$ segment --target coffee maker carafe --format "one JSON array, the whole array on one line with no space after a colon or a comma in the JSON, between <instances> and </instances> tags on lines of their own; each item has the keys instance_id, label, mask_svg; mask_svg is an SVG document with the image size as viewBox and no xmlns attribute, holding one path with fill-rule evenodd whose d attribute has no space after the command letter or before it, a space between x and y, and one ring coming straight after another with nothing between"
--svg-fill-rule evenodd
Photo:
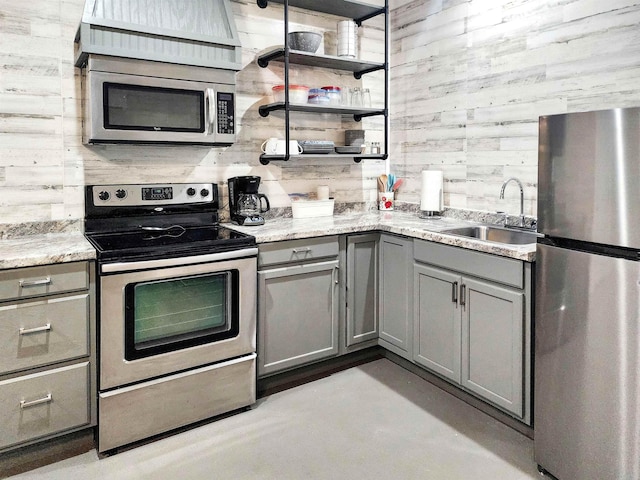
<instances>
[{"instance_id":1,"label":"coffee maker carafe","mask_svg":"<svg viewBox=\"0 0 640 480\"><path fill-rule=\"evenodd\" d=\"M264 224L264 218L262 214L270 209L269 199L263 194L259 194L258 191L260 180L260 176L240 176L228 178L230 216L232 221L240 225L260 225Z\"/></svg>"}]
</instances>

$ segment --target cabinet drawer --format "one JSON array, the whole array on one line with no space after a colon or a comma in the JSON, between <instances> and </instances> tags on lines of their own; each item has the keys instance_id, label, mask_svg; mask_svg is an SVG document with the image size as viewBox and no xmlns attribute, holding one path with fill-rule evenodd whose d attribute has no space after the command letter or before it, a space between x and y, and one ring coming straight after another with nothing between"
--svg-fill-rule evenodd
<instances>
[{"instance_id":1,"label":"cabinet drawer","mask_svg":"<svg viewBox=\"0 0 640 480\"><path fill-rule=\"evenodd\" d=\"M339 252L338 237L336 236L313 238L271 243L260 245L259 249L258 266L261 267L271 265L286 263L302 262L331 257L337 257Z\"/></svg>"},{"instance_id":2,"label":"cabinet drawer","mask_svg":"<svg viewBox=\"0 0 640 480\"><path fill-rule=\"evenodd\" d=\"M16 378L0 382L0 448L1 448L90 423L88 396L89 378L89 362L79 364Z\"/></svg>"},{"instance_id":3,"label":"cabinet drawer","mask_svg":"<svg viewBox=\"0 0 640 480\"><path fill-rule=\"evenodd\" d=\"M8 270L0 272L0 301L32 297L84 289L88 289L88 262L73 262L67 263Z\"/></svg>"},{"instance_id":4,"label":"cabinet drawer","mask_svg":"<svg viewBox=\"0 0 640 480\"><path fill-rule=\"evenodd\" d=\"M465 249L421 240L414 240L414 259L417 261L491 280L518 288L524 288L524 262L518 260Z\"/></svg>"},{"instance_id":5,"label":"cabinet drawer","mask_svg":"<svg viewBox=\"0 0 640 480\"><path fill-rule=\"evenodd\" d=\"M50 298L45 300L25 302L0 306L0 374L15 371L88 355L89 351L88 319L89 313L89 294Z\"/></svg>"}]
</instances>

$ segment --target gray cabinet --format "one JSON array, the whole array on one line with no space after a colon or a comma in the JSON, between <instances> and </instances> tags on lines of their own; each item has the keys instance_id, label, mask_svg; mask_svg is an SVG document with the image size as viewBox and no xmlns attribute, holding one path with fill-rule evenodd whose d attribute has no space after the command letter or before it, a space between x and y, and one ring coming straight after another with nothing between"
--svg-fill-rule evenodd
<instances>
[{"instance_id":1,"label":"gray cabinet","mask_svg":"<svg viewBox=\"0 0 640 480\"><path fill-rule=\"evenodd\" d=\"M0 452L92 426L96 423L95 341L95 268L92 262L67 263L0 271L0 343L3 347L0 352Z\"/></svg>"},{"instance_id":2,"label":"gray cabinet","mask_svg":"<svg viewBox=\"0 0 640 480\"><path fill-rule=\"evenodd\" d=\"M364 234L360 235L348 235L346 242L346 284L345 288L346 308L346 335L345 344L347 348L367 342L376 342L378 338L378 238L379 234Z\"/></svg>"},{"instance_id":3,"label":"gray cabinet","mask_svg":"<svg viewBox=\"0 0 640 480\"><path fill-rule=\"evenodd\" d=\"M265 376L337 355L339 350L338 341L339 315L339 250L337 236L260 245L258 281L258 376Z\"/></svg>"},{"instance_id":4,"label":"gray cabinet","mask_svg":"<svg viewBox=\"0 0 640 480\"><path fill-rule=\"evenodd\" d=\"M414 289L414 361L465 389L530 424L530 408L531 280L531 265L521 261L418 240L415 242ZM452 264L458 271L451 270Z\"/></svg>"},{"instance_id":5,"label":"gray cabinet","mask_svg":"<svg viewBox=\"0 0 640 480\"><path fill-rule=\"evenodd\" d=\"M412 359L413 343L412 305L413 293L413 277L412 273L413 251L413 239L387 234L381 234L379 244L379 344L385 348L407 359Z\"/></svg>"},{"instance_id":6,"label":"gray cabinet","mask_svg":"<svg viewBox=\"0 0 640 480\"><path fill-rule=\"evenodd\" d=\"M461 348L461 307L457 300L457 292L461 279L459 275L451 272L422 265L416 265L414 271L414 316L416 320L414 332L414 360L419 364L455 382L460 384Z\"/></svg>"},{"instance_id":7,"label":"gray cabinet","mask_svg":"<svg viewBox=\"0 0 640 480\"><path fill-rule=\"evenodd\" d=\"M464 304L462 308L462 359L461 384L467 389L472 391L495 404L519 416L523 416L523 347L524 293L483 281L462 277Z\"/></svg>"}]
</instances>

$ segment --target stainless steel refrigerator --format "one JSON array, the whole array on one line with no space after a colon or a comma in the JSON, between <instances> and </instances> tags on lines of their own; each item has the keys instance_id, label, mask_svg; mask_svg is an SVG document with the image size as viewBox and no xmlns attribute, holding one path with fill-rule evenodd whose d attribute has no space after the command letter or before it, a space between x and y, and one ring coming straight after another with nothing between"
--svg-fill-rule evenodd
<instances>
[{"instance_id":1,"label":"stainless steel refrigerator","mask_svg":"<svg viewBox=\"0 0 640 480\"><path fill-rule=\"evenodd\" d=\"M640 108L628 108L540 117L538 220L538 230L545 236L539 239L536 264L534 431L535 459L540 468L561 480L640 480Z\"/></svg>"}]
</instances>

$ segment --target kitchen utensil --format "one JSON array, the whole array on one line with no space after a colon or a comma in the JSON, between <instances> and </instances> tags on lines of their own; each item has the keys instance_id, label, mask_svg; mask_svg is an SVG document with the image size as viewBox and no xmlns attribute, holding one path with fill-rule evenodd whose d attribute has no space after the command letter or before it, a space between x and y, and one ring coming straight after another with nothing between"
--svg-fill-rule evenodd
<instances>
[{"instance_id":1,"label":"kitchen utensil","mask_svg":"<svg viewBox=\"0 0 640 480\"><path fill-rule=\"evenodd\" d=\"M318 50L322 39L322 35L315 32L307 31L301 31L297 32L290 32L288 35L289 47L294 50L304 51L314 53Z\"/></svg>"},{"instance_id":2,"label":"kitchen utensil","mask_svg":"<svg viewBox=\"0 0 640 480\"><path fill-rule=\"evenodd\" d=\"M387 185L386 183L387 189L387 191L391 191L392 189L392 187L395 182L395 175L391 174L389 174L387 180Z\"/></svg>"},{"instance_id":3,"label":"kitchen utensil","mask_svg":"<svg viewBox=\"0 0 640 480\"><path fill-rule=\"evenodd\" d=\"M383 174L379 176L378 183L379 187L378 190L382 192L386 191L387 178L387 174Z\"/></svg>"},{"instance_id":4,"label":"kitchen utensil","mask_svg":"<svg viewBox=\"0 0 640 480\"><path fill-rule=\"evenodd\" d=\"M392 191L394 191L394 192L398 190L401 185L402 187L403 182L403 179L397 179L394 183L392 187Z\"/></svg>"}]
</instances>

